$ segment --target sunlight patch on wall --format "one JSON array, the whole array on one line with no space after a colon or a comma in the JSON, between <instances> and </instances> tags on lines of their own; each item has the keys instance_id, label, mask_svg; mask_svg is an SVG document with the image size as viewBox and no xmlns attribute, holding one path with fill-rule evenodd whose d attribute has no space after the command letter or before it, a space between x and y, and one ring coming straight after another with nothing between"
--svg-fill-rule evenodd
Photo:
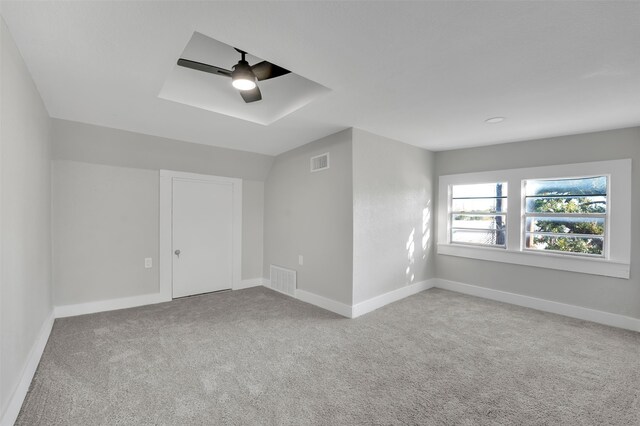
<instances>
[{"instance_id":1,"label":"sunlight patch on wall","mask_svg":"<svg viewBox=\"0 0 640 426\"><path fill-rule=\"evenodd\" d=\"M427 207L423 208L422 219L422 239L423 259L425 259L429 250L431 247L431 200L427 204Z\"/></svg>"},{"instance_id":2,"label":"sunlight patch on wall","mask_svg":"<svg viewBox=\"0 0 640 426\"><path fill-rule=\"evenodd\" d=\"M413 266L415 263L415 228L413 228L408 238L406 243L407 257L409 264L406 270L406 273L409 283L413 283L415 278L415 274L412 270Z\"/></svg>"}]
</instances>

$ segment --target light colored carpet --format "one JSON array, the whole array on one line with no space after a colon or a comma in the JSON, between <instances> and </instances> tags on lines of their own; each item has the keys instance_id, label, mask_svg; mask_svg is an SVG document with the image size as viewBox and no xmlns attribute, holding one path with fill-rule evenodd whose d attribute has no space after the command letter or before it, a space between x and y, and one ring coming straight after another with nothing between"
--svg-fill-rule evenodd
<instances>
[{"instance_id":1,"label":"light colored carpet","mask_svg":"<svg viewBox=\"0 0 640 426\"><path fill-rule=\"evenodd\" d=\"M300 425L420 424L429 425L578 425L640 425L640 334L435 289L420 293L352 321L261 287L244 290L199 296L151 306L57 320L17 422L18 425L224 425L279 424Z\"/></svg>"}]
</instances>

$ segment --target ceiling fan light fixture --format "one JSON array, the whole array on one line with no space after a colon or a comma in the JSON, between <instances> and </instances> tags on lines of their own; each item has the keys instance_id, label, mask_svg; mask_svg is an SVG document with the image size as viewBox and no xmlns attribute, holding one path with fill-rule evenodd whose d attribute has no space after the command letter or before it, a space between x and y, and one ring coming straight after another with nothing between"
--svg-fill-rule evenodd
<instances>
[{"instance_id":1,"label":"ceiling fan light fixture","mask_svg":"<svg viewBox=\"0 0 640 426\"><path fill-rule=\"evenodd\" d=\"M233 48L242 55L240 61L230 70L212 65L183 58L178 59L177 65L195 70L231 78L233 87L240 91L240 95L246 104L262 100L262 95L256 81L263 81L291 73L290 71L279 66L266 61L262 61L252 66L245 60L246 52L236 48Z\"/></svg>"},{"instance_id":2,"label":"ceiling fan light fixture","mask_svg":"<svg viewBox=\"0 0 640 426\"><path fill-rule=\"evenodd\" d=\"M233 87L241 91L252 90L257 86L256 77L248 63L245 61L241 61L236 65L234 66L231 74Z\"/></svg>"}]
</instances>

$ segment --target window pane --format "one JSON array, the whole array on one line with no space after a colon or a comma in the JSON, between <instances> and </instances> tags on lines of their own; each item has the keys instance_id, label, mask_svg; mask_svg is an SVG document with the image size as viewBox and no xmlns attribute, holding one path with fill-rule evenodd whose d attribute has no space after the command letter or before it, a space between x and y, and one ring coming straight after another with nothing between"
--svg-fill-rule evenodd
<instances>
[{"instance_id":1,"label":"window pane","mask_svg":"<svg viewBox=\"0 0 640 426\"><path fill-rule=\"evenodd\" d=\"M527 234L526 241L526 247L530 249L576 253L599 255L603 254L604 239L600 237L559 237L536 234Z\"/></svg>"},{"instance_id":2,"label":"window pane","mask_svg":"<svg viewBox=\"0 0 640 426\"><path fill-rule=\"evenodd\" d=\"M452 198L468 198L491 197L507 197L507 183L489 183L487 184L452 185Z\"/></svg>"},{"instance_id":3,"label":"window pane","mask_svg":"<svg viewBox=\"0 0 640 426\"><path fill-rule=\"evenodd\" d=\"M546 180L525 180L525 186L526 196L525 247L529 249L583 254L602 255L603 251L605 231L605 218L596 216L607 214L607 176L581 178ZM543 213L552 215L544 217ZM541 214L536 218L535 213ZM589 236L575 236L580 234Z\"/></svg>"},{"instance_id":4,"label":"window pane","mask_svg":"<svg viewBox=\"0 0 640 426\"><path fill-rule=\"evenodd\" d=\"M572 179L544 180L526 180L526 196L562 195L606 195L607 183L607 179L604 175L599 177L595 177Z\"/></svg>"},{"instance_id":5,"label":"window pane","mask_svg":"<svg viewBox=\"0 0 640 426\"><path fill-rule=\"evenodd\" d=\"M455 228L494 229L504 229L506 221L506 216L502 215L498 216L483 216L463 215L453 214L452 227Z\"/></svg>"},{"instance_id":6,"label":"window pane","mask_svg":"<svg viewBox=\"0 0 640 426\"><path fill-rule=\"evenodd\" d=\"M506 212L507 208L507 203L506 199L484 198L477 199L452 199L452 210L456 212L470 212L485 213Z\"/></svg>"},{"instance_id":7,"label":"window pane","mask_svg":"<svg viewBox=\"0 0 640 426\"><path fill-rule=\"evenodd\" d=\"M583 234L604 235L605 225L604 218L590 218L548 217L543 218L535 217L528 217L526 220L526 230L529 232L542 232L558 234Z\"/></svg>"},{"instance_id":8,"label":"window pane","mask_svg":"<svg viewBox=\"0 0 640 426\"><path fill-rule=\"evenodd\" d=\"M486 230L487 231L465 230L453 229L451 241L454 243L461 243L485 245L503 246L505 243L505 235L504 231Z\"/></svg>"},{"instance_id":9,"label":"window pane","mask_svg":"<svg viewBox=\"0 0 640 426\"><path fill-rule=\"evenodd\" d=\"M569 213L606 213L606 207L607 201L606 196L586 196L584 197L527 197L526 202L526 212Z\"/></svg>"},{"instance_id":10,"label":"window pane","mask_svg":"<svg viewBox=\"0 0 640 426\"><path fill-rule=\"evenodd\" d=\"M452 194L451 205L453 213L450 217L451 243L457 243L497 246L504 247L506 242L506 226L507 188L507 183L497 183L458 185L452 185Z\"/></svg>"}]
</instances>

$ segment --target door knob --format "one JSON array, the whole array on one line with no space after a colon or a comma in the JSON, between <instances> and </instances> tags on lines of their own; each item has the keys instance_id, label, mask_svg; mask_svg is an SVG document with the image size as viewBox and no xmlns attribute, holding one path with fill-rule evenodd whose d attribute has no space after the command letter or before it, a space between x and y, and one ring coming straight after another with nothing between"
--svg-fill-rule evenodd
<instances>
[{"instance_id":1,"label":"door knob","mask_svg":"<svg viewBox=\"0 0 640 426\"><path fill-rule=\"evenodd\" d=\"M175 255L179 257L179 256L181 252L179 249L174 251Z\"/></svg>"}]
</instances>

